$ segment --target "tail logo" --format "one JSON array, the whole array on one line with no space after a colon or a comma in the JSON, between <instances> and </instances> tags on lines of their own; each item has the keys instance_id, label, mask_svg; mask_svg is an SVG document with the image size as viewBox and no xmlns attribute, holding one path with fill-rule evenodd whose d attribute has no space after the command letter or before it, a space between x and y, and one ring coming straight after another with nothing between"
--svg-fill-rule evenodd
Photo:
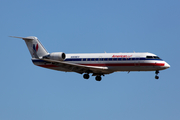
<instances>
[{"instance_id":1,"label":"tail logo","mask_svg":"<svg viewBox=\"0 0 180 120\"><path fill-rule=\"evenodd\" d=\"M36 46L34 43L33 45L33 49L35 53L37 52L39 47L37 43Z\"/></svg>"}]
</instances>

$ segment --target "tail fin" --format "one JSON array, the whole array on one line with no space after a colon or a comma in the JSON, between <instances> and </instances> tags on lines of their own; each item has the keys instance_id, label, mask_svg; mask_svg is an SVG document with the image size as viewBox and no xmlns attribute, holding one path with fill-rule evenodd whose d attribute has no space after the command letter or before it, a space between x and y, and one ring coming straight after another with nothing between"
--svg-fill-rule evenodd
<instances>
[{"instance_id":1,"label":"tail fin","mask_svg":"<svg viewBox=\"0 0 180 120\"><path fill-rule=\"evenodd\" d=\"M39 38L32 36L34 37L24 37L26 38L20 37L11 36L9 37L19 38L23 39L25 42L27 46L32 57L33 58L41 58L41 57L49 54L45 48L43 46L38 39Z\"/></svg>"}]
</instances>

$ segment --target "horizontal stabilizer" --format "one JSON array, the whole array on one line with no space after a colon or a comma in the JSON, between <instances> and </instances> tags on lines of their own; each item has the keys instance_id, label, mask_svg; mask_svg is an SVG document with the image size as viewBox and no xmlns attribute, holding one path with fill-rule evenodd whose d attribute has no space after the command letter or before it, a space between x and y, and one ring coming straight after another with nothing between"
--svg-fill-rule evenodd
<instances>
[{"instance_id":1,"label":"horizontal stabilizer","mask_svg":"<svg viewBox=\"0 0 180 120\"><path fill-rule=\"evenodd\" d=\"M10 36L8 37L19 38L25 40L33 40L33 38L31 38L25 37L27 38L21 37L14 36Z\"/></svg>"}]
</instances>

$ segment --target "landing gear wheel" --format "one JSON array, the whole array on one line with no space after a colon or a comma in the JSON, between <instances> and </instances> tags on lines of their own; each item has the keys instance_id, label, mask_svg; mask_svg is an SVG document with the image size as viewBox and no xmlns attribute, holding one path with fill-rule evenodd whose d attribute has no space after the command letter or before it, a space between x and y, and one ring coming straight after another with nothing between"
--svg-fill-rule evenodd
<instances>
[{"instance_id":1,"label":"landing gear wheel","mask_svg":"<svg viewBox=\"0 0 180 120\"><path fill-rule=\"evenodd\" d=\"M158 77L156 74L155 79L159 79L159 75Z\"/></svg>"},{"instance_id":2,"label":"landing gear wheel","mask_svg":"<svg viewBox=\"0 0 180 120\"><path fill-rule=\"evenodd\" d=\"M95 80L96 78L96 81L101 81L102 77L101 79L101 76L97 75L99 76L96 76Z\"/></svg>"},{"instance_id":3,"label":"landing gear wheel","mask_svg":"<svg viewBox=\"0 0 180 120\"><path fill-rule=\"evenodd\" d=\"M84 74L83 77L85 79L89 79L89 74Z\"/></svg>"},{"instance_id":4,"label":"landing gear wheel","mask_svg":"<svg viewBox=\"0 0 180 120\"><path fill-rule=\"evenodd\" d=\"M159 79L158 72L159 74L159 70L156 70L155 73L156 74L155 79Z\"/></svg>"}]
</instances>

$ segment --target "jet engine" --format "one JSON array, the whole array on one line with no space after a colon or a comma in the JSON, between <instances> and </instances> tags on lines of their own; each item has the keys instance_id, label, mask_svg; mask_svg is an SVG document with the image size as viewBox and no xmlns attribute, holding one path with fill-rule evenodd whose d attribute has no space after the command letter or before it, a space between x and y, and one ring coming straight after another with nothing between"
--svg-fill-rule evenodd
<instances>
[{"instance_id":1,"label":"jet engine","mask_svg":"<svg viewBox=\"0 0 180 120\"><path fill-rule=\"evenodd\" d=\"M57 60L62 61L66 58L66 54L62 52L54 52L52 53L48 54L50 55L43 56L43 58L48 59Z\"/></svg>"}]
</instances>

